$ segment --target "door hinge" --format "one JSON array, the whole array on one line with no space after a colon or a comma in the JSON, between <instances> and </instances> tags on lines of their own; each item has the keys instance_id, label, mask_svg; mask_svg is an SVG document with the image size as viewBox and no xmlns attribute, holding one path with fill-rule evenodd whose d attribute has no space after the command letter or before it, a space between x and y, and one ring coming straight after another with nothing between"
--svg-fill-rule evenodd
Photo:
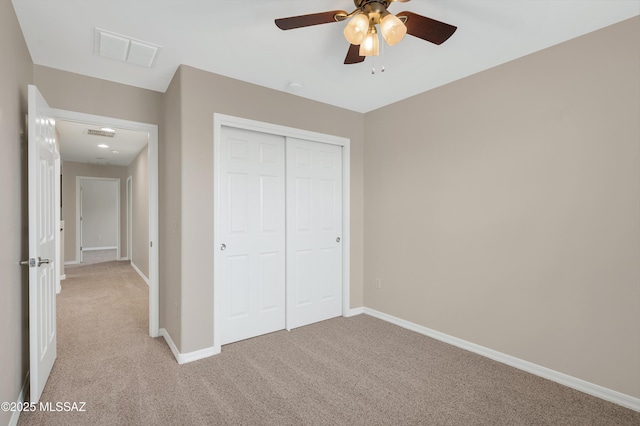
<instances>
[{"instance_id":1,"label":"door hinge","mask_svg":"<svg viewBox=\"0 0 640 426\"><path fill-rule=\"evenodd\" d=\"M150 241L150 247L153 247L153 243L154 242Z\"/></svg>"}]
</instances>

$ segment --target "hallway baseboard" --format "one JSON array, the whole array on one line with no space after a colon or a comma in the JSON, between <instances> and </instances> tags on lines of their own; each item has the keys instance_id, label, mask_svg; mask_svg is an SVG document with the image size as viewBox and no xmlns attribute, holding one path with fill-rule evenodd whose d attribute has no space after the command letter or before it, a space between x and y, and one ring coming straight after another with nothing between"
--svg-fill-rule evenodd
<instances>
[{"instance_id":1,"label":"hallway baseboard","mask_svg":"<svg viewBox=\"0 0 640 426\"><path fill-rule=\"evenodd\" d=\"M145 282L149 287L150 284L149 279L143 274L141 270L137 267L133 261L130 262L130 263L133 268L140 276Z\"/></svg>"}]
</instances>

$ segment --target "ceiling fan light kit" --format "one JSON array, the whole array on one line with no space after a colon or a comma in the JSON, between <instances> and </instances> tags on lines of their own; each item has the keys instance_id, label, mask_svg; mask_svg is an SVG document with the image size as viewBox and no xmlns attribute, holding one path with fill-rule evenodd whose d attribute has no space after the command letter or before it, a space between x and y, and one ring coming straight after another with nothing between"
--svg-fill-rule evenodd
<instances>
[{"instance_id":1,"label":"ceiling fan light kit","mask_svg":"<svg viewBox=\"0 0 640 426\"><path fill-rule=\"evenodd\" d=\"M380 20L380 26L381 32L386 42L389 46L393 46L403 39L407 32L407 29L401 19L394 15L389 13Z\"/></svg>"},{"instance_id":2,"label":"ceiling fan light kit","mask_svg":"<svg viewBox=\"0 0 640 426\"><path fill-rule=\"evenodd\" d=\"M369 27L369 19L365 14L359 13L354 16L345 27L344 31L344 35L347 41L352 44L356 45L360 45L363 41L368 33Z\"/></svg>"},{"instance_id":3,"label":"ceiling fan light kit","mask_svg":"<svg viewBox=\"0 0 640 426\"><path fill-rule=\"evenodd\" d=\"M379 56L379 40L377 34L376 28L373 26L371 26L368 32L363 41L360 45L359 50L359 56Z\"/></svg>"},{"instance_id":4,"label":"ceiling fan light kit","mask_svg":"<svg viewBox=\"0 0 640 426\"><path fill-rule=\"evenodd\" d=\"M344 30L344 35L350 46L344 64L350 64L362 62L366 56L379 56L379 42L376 25L378 26L386 43L391 47L401 41L407 33L414 36L438 45L444 42L456 31L457 27L410 12L401 12L396 15L391 14L387 9L393 1L406 2L410 0L353 0L356 8L353 12L349 13L340 10L276 19L274 24L283 30L287 30L334 22L339 22L350 19Z\"/></svg>"}]
</instances>

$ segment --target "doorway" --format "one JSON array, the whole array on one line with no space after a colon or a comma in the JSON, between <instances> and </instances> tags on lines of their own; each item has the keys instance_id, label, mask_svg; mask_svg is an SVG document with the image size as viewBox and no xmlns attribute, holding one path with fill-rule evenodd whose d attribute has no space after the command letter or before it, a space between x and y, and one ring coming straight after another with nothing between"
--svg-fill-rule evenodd
<instances>
[{"instance_id":1,"label":"doorway","mask_svg":"<svg viewBox=\"0 0 640 426\"><path fill-rule=\"evenodd\" d=\"M146 280L149 286L149 336L158 338L159 332L159 307L158 258L159 254L158 247L158 132L157 125L137 122L58 109L52 109L52 114L57 121L65 121L75 123L81 123L95 127L99 129L106 128L124 129L125 131L142 132L147 137L145 170L142 179L136 181L144 186L148 195L148 214L145 221L145 229L140 230L149 254L140 259L148 268L148 276ZM133 184L136 182L130 181L126 175L122 180L127 182L127 188L123 188L121 192L127 192L125 200L121 202L125 204L127 199L133 200L133 197L129 198L134 189ZM129 231L127 230L127 237L120 237L127 240L127 253L125 257L131 261L133 248L129 249ZM126 223L131 217L127 208L120 223ZM131 182L130 192L126 190ZM68 228L72 224L66 224Z\"/></svg>"},{"instance_id":2,"label":"doorway","mask_svg":"<svg viewBox=\"0 0 640 426\"><path fill-rule=\"evenodd\" d=\"M82 177L78 176L76 180L76 188L77 210L76 217L77 229L76 233L77 237L76 245L77 249L76 257L80 263L87 263L87 257L92 258L91 263L99 261L119 260L120 254L120 178L112 178Z\"/></svg>"},{"instance_id":3,"label":"doorway","mask_svg":"<svg viewBox=\"0 0 640 426\"><path fill-rule=\"evenodd\" d=\"M251 302L256 307L255 294L262 294L262 301L269 301L263 311L284 309L284 315L278 316L272 327L291 329L309 323L336 316L349 314L349 251L350 237L349 204L350 196L349 185L350 143L348 139L214 113L214 338L214 353L219 353L223 344L230 342L225 323L230 314L240 319L252 315L247 308ZM238 223L230 226L228 219L232 217L227 189L237 186L242 192L251 178L240 168L236 171L228 170L224 155L239 159L251 149L257 149L257 155L276 163L280 161L277 153L282 152L281 163L288 162L299 152L299 166L308 158L310 165L318 161L339 171L339 178L316 175L304 176L296 174L294 160L287 168L288 175L279 183L278 173L268 172L254 179L265 191L257 199L266 200L266 191L273 190L283 195L281 204L278 195L268 197L276 202L272 207L271 213L280 211L285 206L300 211L314 207L302 198L317 191L297 191L294 186L307 184L318 188L318 197L333 200L322 205L326 212L337 213L337 220L323 222L319 228L326 228L331 235L331 244L317 234L310 239L318 242L319 256L311 256L313 249L297 250L296 243L303 240L289 224L285 225L286 231L282 228L272 235L281 235L276 246L290 247L284 256L273 255L273 251L262 257L270 262L256 263L254 274L269 271L269 284L280 281L277 285L271 285L271 293L265 294L263 289L250 283L242 273L248 270L241 262L251 262L250 254L234 253L236 242L228 248L225 240L245 225ZM316 269L337 286L315 286L312 290L315 295L308 297L310 288L296 283L296 275L303 278L306 268L303 261L313 258L326 260L331 266L325 270L320 266ZM237 131L246 131L266 135L265 149L241 143L233 145L244 137L227 137ZM334 303L330 309L323 307L307 317L296 312L296 308L321 306L323 301ZM276 223L268 213L258 221L277 229ZM243 211L253 211L241 196L236 205ZM286 210L284 215L287 221L298 213ZM287 267L283 277L278 275L285 267L285 255ZM286 195L284 180L292 178L292 182L287 184ZM229 282L235 280L239 286L230 287ZM328 261L337 256L338 262ZM296 191L304 196L296 197ZM278 301L274 302L274 293ZM240 228L232 229L237 224Z\"/></svg>"}]
</instances>

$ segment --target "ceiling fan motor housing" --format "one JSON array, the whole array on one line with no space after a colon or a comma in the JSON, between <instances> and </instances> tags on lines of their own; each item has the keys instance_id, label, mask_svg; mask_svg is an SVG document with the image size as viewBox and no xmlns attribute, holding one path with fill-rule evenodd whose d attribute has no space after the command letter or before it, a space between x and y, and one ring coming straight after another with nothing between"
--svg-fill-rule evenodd
<instances>
[{"instance_id":1,"label":"ceiling fan motor housing","mask_svg":"<svg viewBox=\"0 0 640 426\"><path fill-rule=\"evenodd\" d=\"M371 25L375 25L380 23L381 18L388 14L387 8L391 2L387 0L354 0L354 3L359 10L364 14L368 16Z\"/></svg>"}]
</instances>

